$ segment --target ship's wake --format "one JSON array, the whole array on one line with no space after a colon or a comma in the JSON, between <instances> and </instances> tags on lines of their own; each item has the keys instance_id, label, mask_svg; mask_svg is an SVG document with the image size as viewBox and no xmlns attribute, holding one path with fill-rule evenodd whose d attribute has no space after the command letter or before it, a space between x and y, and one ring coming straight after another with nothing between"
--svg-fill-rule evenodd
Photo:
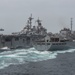
<instances>
[{"instance_id":1,"label":"ship's wake","mask_svg":"<svg viewBox=\"0 0 75 75\"><path fill-rule=\"evenodd\" d=\"M22 64L30 62L34 62L41 61L49 59L53 59L56 58L56 57L58 54L59 53L74 52L75 50L75 49L66 50L62 51L41 51L43 52L35 50L34 48L29 48L31 49L19 49L18 51L18 49L10 51L5 51L0 53L0 69L2 69L9 66L10 65L15 65Z\"/></svg>"}]
</instances>

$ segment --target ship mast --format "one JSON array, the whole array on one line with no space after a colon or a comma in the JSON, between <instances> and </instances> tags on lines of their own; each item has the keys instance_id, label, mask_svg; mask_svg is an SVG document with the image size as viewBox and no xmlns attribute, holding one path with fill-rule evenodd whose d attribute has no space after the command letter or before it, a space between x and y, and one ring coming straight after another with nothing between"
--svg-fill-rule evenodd
<instances>
[{"instance_id":1,"label":"ship mast","mask_svg":"<svg viewBox=\"0 0 75 75\"><path fill-rule=\"evenodd\" d=\"M41 26L41 20L39 20L39 17L36 22L39 23L37 24Z\"/></svg>"},{"instance_id":2,"label":"ship mast","mask_svg":"<svg viewBox=\"0 0 75 75\"><path fill-rule=\"evenodd\" d=\"M71 31L72 33L72 28L73 22L73 20L72 22L73 18L71 18Z\"/></svg>"},{"instance_id":3,"label":"ship mast","mask_svg":"<svg viewBox=\"0 0 75 75\"><path fill-rule=\"evenodd\" d=\"M30 28L32 27L32 22L33 18L32 17L32 13L31 16L27 19L29 20Z\"/></svg>"}]
</instances>

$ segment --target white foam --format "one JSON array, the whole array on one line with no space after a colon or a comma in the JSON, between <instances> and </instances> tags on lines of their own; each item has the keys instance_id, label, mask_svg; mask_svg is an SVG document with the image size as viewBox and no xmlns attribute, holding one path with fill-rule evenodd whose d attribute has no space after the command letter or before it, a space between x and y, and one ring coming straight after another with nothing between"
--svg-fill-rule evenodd
<instances>
[{"instance_id":1,"label":"white foam","mask_svg":"<svg viewBox=\"0 0 75 75\"><path fill-rule=\"evenodd\" d=\"M9 50L11 48L5 47L1 48L1 49L5 50Z\"/></svg>"},{"instance_id":2,"label":"white foam","mask_svg":"<svg viewBox=\"0 0 75 75\"><path fill-rule=\"evenodd\" d=\"M43 52L35 50L34 48L29 48L31 49L24 49L18 50L18 49L14 51L7 51L0 53L0 69L2 69L9 66L9 65L14 64L12 65L18 64L22 64L28 62L32 62L30 61L34 62L41 61L49 59L53 59L56 58L56 57L58 54L59 53L74 52L75 50L75 49L73 49L62 51L43 51Z\"/></svg>"}]
</instances>

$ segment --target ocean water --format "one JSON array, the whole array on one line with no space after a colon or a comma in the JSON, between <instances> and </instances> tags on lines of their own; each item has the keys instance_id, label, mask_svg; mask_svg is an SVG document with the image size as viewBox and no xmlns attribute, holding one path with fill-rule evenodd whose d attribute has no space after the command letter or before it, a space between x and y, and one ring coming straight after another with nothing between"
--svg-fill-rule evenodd
<instances>
[{"instance_id":1,"label":"ocean water","mask_svg":"<svg viewBox=\"0 0 75 75\"><path fill-rule=\"evenodd\" d=\"M0 52L0 69L2 69L9 66L10 65L14 65L23 64L31 62L35 62L40 61L51 59L55 59L59 53L73 52L75 51L75 49L66 50L62 51L40 51L33 49L35 48L32 48L28 49L19 49L8 51Z\"/></svg>"}]
</instances>

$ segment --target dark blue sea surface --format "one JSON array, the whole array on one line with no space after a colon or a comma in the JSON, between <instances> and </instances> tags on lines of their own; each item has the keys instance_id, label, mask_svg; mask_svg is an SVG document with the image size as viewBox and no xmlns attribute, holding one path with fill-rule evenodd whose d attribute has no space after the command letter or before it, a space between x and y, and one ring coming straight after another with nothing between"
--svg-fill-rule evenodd
<instances>
[{"instance_id":1,"label":"dark blue sea surface","mask_svg":"<svg viewBox=\"0 0 75 75\"><path fill-rule=\"evenodd\" d=\"M62 51L61 50L59 51L40 51L33 49L35 48L31 48L29 49L19 49L8 51L6 51L0 52L0 75L57 75L56 72L57 70L58 74L59 75L68 75L68 74L68 73L66 74L62 73L62 69L66 71L64 72L67 72L67 69L70 69L66 67L70 66L71 67L73 66L71 65L72 63L68 61L71 61L72 57L72 56L70 57L71 54L75 52L75 49L66 50ZM71 64L67 66L68 65L66 63L67 63ZM63 65L66 64L66 66L65 66ZM69 58L66 57L68 56ZM57 59L59 58L60 60ZM51 71L50 69L51 66ZM54 68L54 73L53 71ZM60 73L58 72L61 71ZM69 74L70 75L71 75L73 74ZM73 58L75 58L74 56ZM61 63L65 63L63 64ZM64 69L66 68L66 70Z\"/></svg>"}]
</instances>

